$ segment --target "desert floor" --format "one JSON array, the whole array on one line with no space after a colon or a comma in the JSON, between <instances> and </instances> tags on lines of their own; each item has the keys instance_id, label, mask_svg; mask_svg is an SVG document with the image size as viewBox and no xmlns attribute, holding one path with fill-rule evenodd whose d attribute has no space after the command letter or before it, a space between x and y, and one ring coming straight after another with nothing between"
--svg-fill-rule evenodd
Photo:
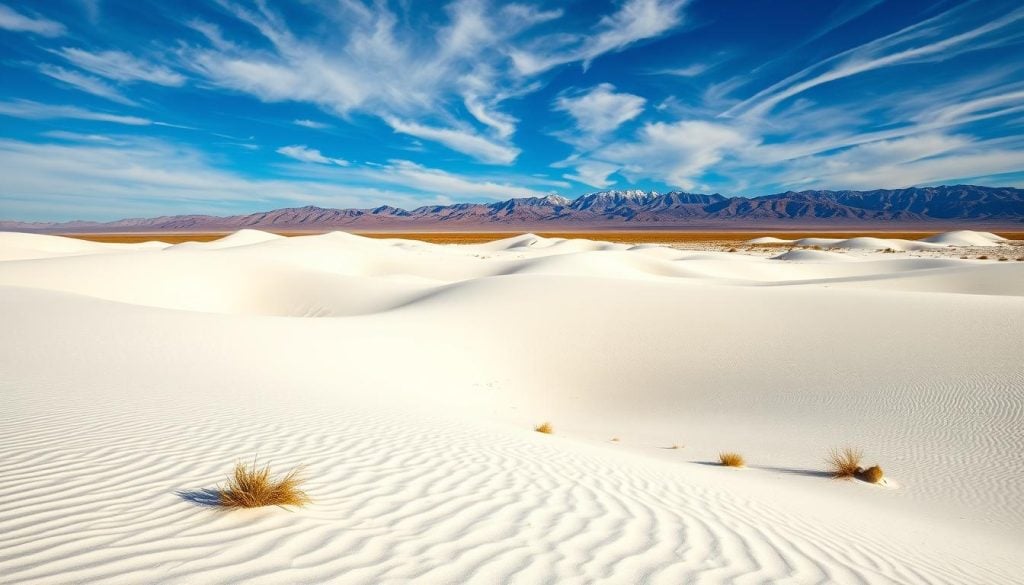
<instances>
[{"instance_id":1,"label":"desert floor","mask_svg":"<svg viewBox=\"0 0 1024 585\"><path fill-rule=\"evenodd\" d=\"M524 234L485 243L454 245L337 233L292 237L247 230L208 242L107 243L32 234L0 233L0 580L4 583L1019 583L1024 565L1024 264L1021 244L977 231L903 238L888 234L761 234L788 241L711 240L636 244ZM204 504L236 462L257 459L282 472L303 465L311 506L227 511ZM823 462L831 447L857 446L887 474L881 485L829 478ZM737 470L716 464L724 450L742 452L748 465ZM532 431L544 420L553 423L554 435Z\"/></svg>"}]
</instances>

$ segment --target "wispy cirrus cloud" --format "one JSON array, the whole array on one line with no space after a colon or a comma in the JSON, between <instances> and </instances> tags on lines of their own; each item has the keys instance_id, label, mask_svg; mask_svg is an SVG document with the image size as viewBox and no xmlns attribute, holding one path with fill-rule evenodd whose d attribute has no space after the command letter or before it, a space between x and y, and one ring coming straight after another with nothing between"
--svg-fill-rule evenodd
<instances>
[{"instance_id":1,"label":"wispy cirrus cloud","mask_svg":"<svg viewBox=\"0 0 1024 585\"><path fill-rule=\"evenodd\" d=\"M43 74L87 93L125 105L136 105L136 102L125 96L118 90L97 77L84 74L61 67L48 64L40 64L39 69Z\"/></svg>"},{"instance_id":2,"label":"wispy cirrus cloud","mask_svg":"<svg viewBox=\"0 0 1024 585\"><path fill-rule=\"evenodd\" d=\"M325 123L320 122L308 119L295 119L292 123L297 126L313 129L325 129L330 127L330 125Z\"/></svg>"},{"instance_id":3,"label":"wispy cirrus cloud","mask_svg":"<svg viewBox=\"0 0 1024 585\"><path fill-rule=\"evenodd\" d=\"M58 37L67 33L64 24L36 15L29 15L18 12L4 4L0 4L0 29L36 34L46 37Z\"/></svg>"},{"instance_id":4,"label":"wispy cirrus cloud","mask_svg":"<svg viewBox=\"0 0 1024 585\"><path fill-rule=\"evenodd\" d=\"M467 154L479 160L494 164L511 164L520 153L520 149L490 140L471 131L451 128L438 128L389 117L384 121L396 132L440 143L454 150Z\"/></svg>"},{"instance_id":5,"label":"wispy cirrus cloud","mask_svg":"<svg viewBox=\"0 0 1024 585\"><path fill-rule=\"evenodd\" d=\"M878 69L907 64L947 60L964 53L1011 44L1024 38L1024 33L1018 25L1024 20L1024 8L1018 8L993 18L977 9L977 2L968 2L938 15L828 58L821 62L806 68L764 89L725 112L727 116L763 116L783 101L824 84Z\"/></svg>"},{"instance_id":6,"label":"wispy cirrus cloud","mask_svg":"<svg viewBox=\"0 0 1024 585\"><path fill-rule=\"evenodd\" d=\"M155 123L151 120L146 118L99 112L74 106L45 104L27 100L16 100L14 101L0 102L0 115L24 119L38 120L49 119L74 119L105 122L133 126L146 126Z\"/></svg>"},{"instance_id":7,"label":"wispy cirrus cloud","mask_svg":"<svg viewBox=\"0 0 1024 585\"><path fill-rule=\"evenodd\" d=\"M82 69L103 77L120 82L146 82L164 86L177 87L185 84L186 77L164 65L149 62L122 51L112 50L93 52L78 48L64 47L55 52L69 62Z\"/></svg>"},{"instance_id":8,"label":"wispy cirrus cloud","mask_svg":"<svg viewBox=\"0 0 1024 585\"><path fill-rule=\"evenodd\" d=\"M513 50L510 55L518 71L524 75L533 75L563 64L581 62L585 68L598 57L607 53L618 52L637 42L658 37L682 23L685 0L625 0L614 13L602 17L588 34L556 34L535 39L525 48Z\"/></svg>"},{"instance_id":9,"label":"wispy cirrus cloud","mask_svg":"<svg viewBox=\"0 0 1024 585\"><path fill-rule=\"evenodd\" d=\"M334 164L340 166L349 166L349 161L338 158L330 158L323 155L319 150L310 148L304 145L291 145L278 148L276 152L290 158L303 162L322 164Z\"/></svg>"}]
</instances>

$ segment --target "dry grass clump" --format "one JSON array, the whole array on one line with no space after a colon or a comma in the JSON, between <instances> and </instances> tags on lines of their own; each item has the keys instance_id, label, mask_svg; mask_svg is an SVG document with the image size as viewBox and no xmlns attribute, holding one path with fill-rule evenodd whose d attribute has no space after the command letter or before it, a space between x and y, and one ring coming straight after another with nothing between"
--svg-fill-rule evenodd
<instances>
[{"instance_id":1,"label":"dry grass clump","mask_svg":"<svg viewBox=\"0 0 1024 585\"><path fill-rule=\"evenodd\" d=\"M734 253L738 252L737 248L733 247L733 248L728 249L729 254L730 253Z\"/></svg>"},{"instance_id":2,"label":"dry grass clump","mask_svg":"<svg viewBox=\"0 0 1024 585\"><path fill-rule=\"evenodd\" d=\"M982 260L987 260L990 258L986 255L979 255L977 258L977 259Z\"/></svg>"},{"instance_id":3,"label":"dry grass clump","mask_svg":"<svg viewBox=\"0 0 1024 585\"><path fill-rule=\"evenodd\" d=\"M830 471L834 478L843 478L854 477L863 471L860 465L863 456L862 451L850 447L846 447L842 449L833 449L826 460Z\"/></svg>"},{"instance_id":4,"label":"dry grass clump","mask_svg":"<svg viewBox=\"0 0 1024 585\"><path fill-rule=\"evenodd\" d=\"M858 475L858 478L869 483L878 483L883 479L884 475L883 470L877 465L868 468Z\"/></svg>"},{"instance_id":5,"label":"dry grass clump","mask_svg":"<svg viewBox=\"0 0 1024 585\"><path fill-rule=\"evenodd\" d=\"M267 506L303 506L311 502L307 494L298 488L304 480L300 475L301 468L297 468L278 479L272 478L269 465L259 468L254 461L251 466L240 462L235 465L233 477L229 478L226 486L219 491L219 505L228 508L249 508Z\"/></svg>"},{"instance_id":6,"label":"dry grass clump","mask_svg":"<svg viewBox=\"0 0 1024 585\"><path fill-rule=\"evenodd\" d=\"M830 470L834 478L855 478L870 483L876 484L882 481L884 477L884 473L880 466L875 465L866 469L861 467L862 453L859 449L847 447L842 449L833 449L827 459Z\"/></svg>"},{"instance_id":7,"label":"dry grass clump","mask_svg":"<svg viewBox=\"0 0 1024 585\"><path fill-rule=\"evenodd\" d=\"M729 452L724 452L719 454L720 463L725 466L732 467L742 467L746 464L743 456L737 453Z\"/></svg>"},{"instance_id":8,"label":"dry grass clump","mask_svg":"<svg viewBox=\"0 0 1024 585\"><path fill-rule=\"evenodd\" d=\"M1001 262L1008 261L1008 258L1006 257L999 257L998 260L999 261Z\"/></svg>"},{"instance_id":9,"label":"dry grass clump","mask_svg":"<svg viewBox=\"0 0 1024 585\"><path fill-rule=\"evenodd\" d=\"M547 434L553 434L554 430L550 422L544 422L537 426L533 429L537 432Z\"/></svg>"}]
</instances>

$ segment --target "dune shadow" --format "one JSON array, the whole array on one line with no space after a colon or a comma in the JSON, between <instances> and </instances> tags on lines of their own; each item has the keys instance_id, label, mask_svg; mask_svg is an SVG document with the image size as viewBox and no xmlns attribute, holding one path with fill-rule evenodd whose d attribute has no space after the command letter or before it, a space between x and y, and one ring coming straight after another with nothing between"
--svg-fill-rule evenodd
<instances>
[{"instance_id":1,"label":"dune shadow","mask_svg":"<svg viewBox=\"0 0 1024 585\"><path fill-rule=\"evenodd\" d=\"M198 489L194 490L179 490L174 493L183 500L198 505L206 507L219 507L220 503L220 491L215 489Z\"/></svg>"}]
</instances>

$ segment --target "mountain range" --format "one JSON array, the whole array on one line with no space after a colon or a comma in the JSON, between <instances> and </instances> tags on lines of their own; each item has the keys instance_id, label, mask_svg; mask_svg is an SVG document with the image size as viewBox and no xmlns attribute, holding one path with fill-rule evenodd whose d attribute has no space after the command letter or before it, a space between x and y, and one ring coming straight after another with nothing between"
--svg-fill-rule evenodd
<instances>
[{"instance_id":1,"label":"mountain range","mask_svg":"<svg viewBox=\"0 0 1024 585\"><path fill-rule=\"evenodd\" d=\"M0 230L55 232L200 232L231 231L244 228L303 231L318 231L327 229L472 231L534 229L688 229L777 228L874 227L919 225L925 228L972 225L994 227L1024 228L1024 189L965 185L859 191L793 191L751 198L676 192L663 193L637 190L601 191L570 199L556 195L510 199L498 202L424 206L409 210L386 206L369 209L334 209L309 206L230 216L186 215L125 219L108 222L75 221L60 223L39 223L0 221Z\"/></svg>"}]
</instances>

